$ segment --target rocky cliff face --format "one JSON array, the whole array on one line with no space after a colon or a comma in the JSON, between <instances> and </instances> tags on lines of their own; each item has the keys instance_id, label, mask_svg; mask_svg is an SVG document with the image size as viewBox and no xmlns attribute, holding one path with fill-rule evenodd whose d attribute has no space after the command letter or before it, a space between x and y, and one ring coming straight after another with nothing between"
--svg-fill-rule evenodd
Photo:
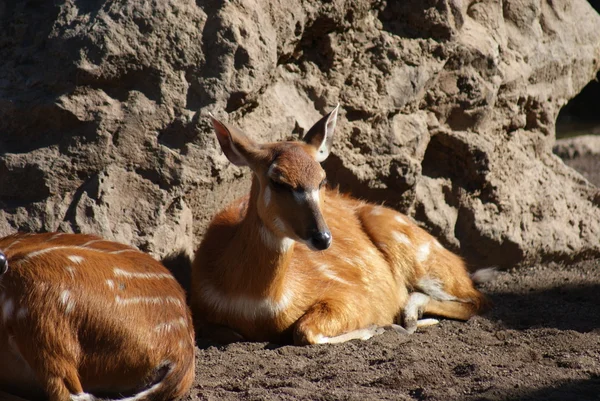
<instances>
[{"instance_id":1,"label":"rocky cliff face","mask_svg":"<svg viewBox=\"0 0 600 401\"><path fill-rule=\"evenodd\" d=\"M600 16L583 0L569 1L516 0L494 1L427 0L421 1L315 0L175 1L99 1L4 1L0 7L0 235L18 230L92 232L137 246L160 257L172 251L196 246L211 217L221 206L247 190L248 172L231 166L218 149L206 116L209 110L264 141L299 137L324 113L340 101L342 107L333 154L325 164L332 182L362 198L391 205L414 216L451 248L460 251L473 264L509 265L543 259L569 259L600 254L600 191L552 155L555 119L560 108L592 78L600 66Z\"/></svg>"}]
</instances>

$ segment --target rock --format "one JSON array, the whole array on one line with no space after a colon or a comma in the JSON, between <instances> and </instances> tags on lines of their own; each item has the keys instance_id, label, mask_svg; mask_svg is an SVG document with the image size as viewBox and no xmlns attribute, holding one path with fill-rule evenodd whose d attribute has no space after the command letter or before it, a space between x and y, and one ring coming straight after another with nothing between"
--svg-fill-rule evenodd
<instances>
[{"instance_id":1,"label":"rock","mask_svg":"<svg viewBox=\"0 0 600 401\"><path fill-rule=\"evenodd\" d=\"M553 148L553 152L561 158L566 164L582 174L583 176L595 186L600 187L600 155L600 136L592 135L585 135L577 137L568 138L557 140ZM598 199L600 199L600 190L598 194Z\"/></svg>"},{"instance_id":2,"label":"rock","mask_svg":"<svg viewBox=\"0 0 600 401\"><path fill-rule=\"evenodd\" d=\"M325 164L332 182L360 197L390 205L411 215L472 264L508 266L548 259L568 260L600 254L600 214L598 189L552 155L556 113L593 78L600 65L599 15L584 0L543 2L537 0L475 1L438 0L370 2L366 0L225 2L176 0L152 4L136 0L121 4L100 1L51 3L8 2L0 10L0 38L0 235L17 230L92 232L138 246L158 257L197 245L212 215L225 203L247 191L249 172L230 165L217 147L207 116L209 111L237 125L261 141L301 137L314 121L340 101L341 111L334 153Z\"/></svg>"}]
</instances>

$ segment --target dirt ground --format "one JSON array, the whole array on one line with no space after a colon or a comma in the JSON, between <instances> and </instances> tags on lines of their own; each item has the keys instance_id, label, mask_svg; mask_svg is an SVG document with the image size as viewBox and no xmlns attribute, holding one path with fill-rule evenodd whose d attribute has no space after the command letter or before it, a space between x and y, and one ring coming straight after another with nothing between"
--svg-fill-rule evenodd
<instances>
[{"instance_id":1,"label":"dirt ground","mask_svg":"<svg viewBox=\"0 0 600 401\"><path fill-rule=\"evenodd\" d=\"M197 350L197 378L189 400L498 400L600 400L600 260L565 266L550 264L500 273L494 281L482 287L496 305L489 313L465 323L445 320L438 325L410 336L387 332L368 341L355 341L343 344L302 347L287 346L279 347L264 343L240 343L222 347L211 346Z\"/></svg>"},{"instance_id":2,"label":"dirt ground","mask_svg":"<svg viewBox=\"0 0 600 401\"><path fill-rule=\"evenodd\" d=\"M552 263L500 272L494 281L481 286L494 302L494 308L484 316L476 317L465 323L445 320L438 325L408 336L387 332L368 341L354 341L344 344L301 347L275 345L264 343L240 343L227 346L206 346L197 350L197 378L188 400L482 400L578 400L600 400L600 260L590 260L566 266ZM598 160L579 160L574 167L582 170L590 181L600 186L600 171L592 166Z\"/></svg>"}]
</instances>

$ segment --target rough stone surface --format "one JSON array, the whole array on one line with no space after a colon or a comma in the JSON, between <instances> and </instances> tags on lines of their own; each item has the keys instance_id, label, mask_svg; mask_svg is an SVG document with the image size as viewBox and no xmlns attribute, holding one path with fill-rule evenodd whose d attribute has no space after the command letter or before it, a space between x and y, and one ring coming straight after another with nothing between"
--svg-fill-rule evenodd
<instances>
[{"instance_id":1,"label":"rough stone surface","mask_svg":"<svg viewBox=\"0 0 600 401\"><path fill-rule=\"evenodd\" d=\"M214 212L247 189L248 172L229 165L218 149L205 115L210 111L264 140L300 137L318 117L340 101L342 110L333 154L325 164L332 181L361 197L388 204L412 215L451 248L460 251L473 264L509 265L548 259L571 259L600 254L600 197L598 189L552 154L556 113L594 76L600 65L600 18L585 0L425 1L310 0L130 2L12 1L0 4L0 235L18 230L93 232L140 247L160 257L180 248L193 249Z\"/></svg>"},{"instance_id":2,"label":"rough stone surface","mask_svg":"<svg viewBox=\"0 0 600 401\"><path fill-rule=\"evenodd\" d=\"M582 135L582 136L557 140L553 148L554 153L563 159L566 164L582 174L587 180L596 186L600 187L600 159L600 135Z\"/></svg>"}]
</instances>

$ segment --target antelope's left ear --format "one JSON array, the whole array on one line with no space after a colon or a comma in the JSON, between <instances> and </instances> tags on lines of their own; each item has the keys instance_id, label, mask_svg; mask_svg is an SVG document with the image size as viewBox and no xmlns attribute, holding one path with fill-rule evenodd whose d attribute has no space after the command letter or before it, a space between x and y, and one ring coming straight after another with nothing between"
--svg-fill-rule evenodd
<instances>
[{"instance_id":1,"label":"antelope's left ear","mask_svg":"<svg viewBox=\"0 0 600 401\"><path fill-rule=\"evenodd\" d=\"M316 160L319 162L323 162L329 155L332 147L334 130L336 125L339 103L330 113L329 113L322 118L316 123L311 128L303 138L304 142L312 146L316 149Z\"/></svg>"}]
</instances>

